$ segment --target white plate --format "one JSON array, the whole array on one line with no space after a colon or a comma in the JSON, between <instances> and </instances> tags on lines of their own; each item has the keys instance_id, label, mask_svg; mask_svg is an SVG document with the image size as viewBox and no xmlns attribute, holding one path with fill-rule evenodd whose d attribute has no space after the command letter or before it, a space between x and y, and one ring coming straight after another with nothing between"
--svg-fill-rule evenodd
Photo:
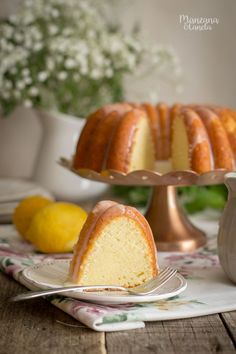
<instances>
[{"instance_id":1,"label":"white plate","mask_svg":"<svg viewBox=\"0 0 236 354\"><path fill-rule=\"evenodd\" d=\"M150 295L142 296L123 294L116 292L106 292L106 294L99 292L88 293L78 292L70 292L63 294L78 299L103 304L120 304L129 303L152 302L176 296L186 289L187 283L185 279L178 273L174 277L155 293ZM68 273L70 260L51 260L53 261L48 261L26 268L23 273L24 278L32 285L41 289L54 288L73 285L74 284L68 283Z\"/></svg>"},{"instance_id":2,"label":"white plate","mask_svg":"<svg viewBox=\"0 0 236 354\"><path fill-rule=\"evenodd\" d=\"M51 194L45 190L41 187L34 183L26 180L7 178L1 178L0 181L0 203L8 202L13 201L18 201L28 196L38 194L43 195L47 197L51 197Z\"/></svg>"}]
</instances>

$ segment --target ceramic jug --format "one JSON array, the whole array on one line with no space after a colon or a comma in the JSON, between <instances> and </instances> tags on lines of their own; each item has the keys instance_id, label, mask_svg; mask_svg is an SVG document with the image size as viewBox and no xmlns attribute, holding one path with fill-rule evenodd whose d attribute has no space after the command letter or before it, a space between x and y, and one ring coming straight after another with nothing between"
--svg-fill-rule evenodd
<instances>
[{"instance_id":1,"label":"ceramic jug","mask_svg":"<svg viewBox=\"0 0 236 354\"><path fill-rule=\"evenodd\" d=\"M86 120L70 116L57 112L53 112L38 110L37 114L42 125L43 133L41 146L35 168L33 179L52 193L59 200L78 202L94 198L104 193L107 189L107 185L99 182L95 182L81 178L60 166L57 162L61 156L68 158L71 158L72 154L74 153L79 134Z\"/></svg>"},{"instance_id":2,"label":"ceramic jug","mask_svg":"<svg viewBox=\"0 0 236 354\"><path fill-rule=\"evenodd\" d=\"M226 274L232 281L236 283L236 173L232 172L225 175L225 183L228 189L228 200L226 204L225 208L220 221L220 226L218 236L218 250L220 262L222 267Z\"/></svg>"}]
</instances>

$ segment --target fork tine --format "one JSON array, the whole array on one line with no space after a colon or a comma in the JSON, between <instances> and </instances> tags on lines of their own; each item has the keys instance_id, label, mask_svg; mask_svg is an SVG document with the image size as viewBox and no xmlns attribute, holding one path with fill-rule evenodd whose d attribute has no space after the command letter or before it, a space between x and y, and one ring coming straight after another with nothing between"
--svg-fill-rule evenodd
<instances>
[{"instance_id":1,"label":"fork tine","mask_svg":"<svg viewBox=\"0 0 236 354\"><path fill-rule=\"evenodd\" d=\"M167 267L165 268L158 273L157 276L150 280L151 281L147 283L150 283L157 280L158 278L158 280L162 278L167 274L169 273L170 269L171 268Z\"/></svg>"},{"instance_id":2,"label":"fork tine","mask_svg":"<svg viewBox=\"0 0 236 354\"><path fill-rule=\"evenodd\" d=\"M156 284L161 284L168 278L176 273L176 270L172 269L170 270L169 270L159 278L153 279L153 281L150 281L152 282L145 284L147 285L143 287L149 288L153 288L151 287L155 284L158 285Z\"/></svg>"},{"instance_id":3,"label":"fork tine","mask_svg":"<svg viewBox=\"0 0 236 354\"><path fill-rule=\"evenodd\" d=\"M165 268L155 277L145 284L141 285L143 288L148 287L150 287L151 284L160 282L174 270L175 272L175 269L168 267Z\"/></svg>"},{"instance_id":4,"label":"fork tine","mask_svg":"<svg viewBox=\"0 0 236 354\"><path fill-rule=\"evenodd\" d=\"M164 270L159 273L159 275L150 281L145 284L139 286L129 291L138 295L144 295L149 294L161 287L176 274L177 270L169 267L166 267Z\"/></svg>"}]
</instances>

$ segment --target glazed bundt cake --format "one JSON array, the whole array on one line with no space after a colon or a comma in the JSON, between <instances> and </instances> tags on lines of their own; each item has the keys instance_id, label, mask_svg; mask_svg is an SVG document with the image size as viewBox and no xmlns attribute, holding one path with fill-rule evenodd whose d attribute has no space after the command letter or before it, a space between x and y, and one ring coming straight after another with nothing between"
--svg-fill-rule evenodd
<instances>
[{"instance_id":1,"label":"glazed bundt cake","mask_svg":"<svg viewBox=\"0 0 236 354\"><path fill-rule=\"evenodd\" d=\"M200 174L217 169L234 170L236 158L236 112L230 109L217 106L192 104L188 105L176 104L172 106L162 103L155 105L147 103L140 104L130 103L121 103L106 106L93 113L88 119L79 139L73 161L73 166L76 170L86 168L100 172L107 169L112 169L126 173L140 169L154 170L161 173L177 170L192 170Z\"/></svg>"},{"instance_id":2,"label":"glazed bundt cake","mask_svg":"<svg viewBox=\"0 0 236 354\"><path fill-rule=\"evenodd\" d=\"M78 242L74 248L74 254L70 266L70 280L75 283L83 285L105 284L110 285L119 285L127 287L132 287L141 284L146 281L157 275L157 257L155 245L152 233L148 223L142 214L132 207L126 206L110 201L101 201L95 207L89 215L81 231Z\"/></svg>"}]
</instances>

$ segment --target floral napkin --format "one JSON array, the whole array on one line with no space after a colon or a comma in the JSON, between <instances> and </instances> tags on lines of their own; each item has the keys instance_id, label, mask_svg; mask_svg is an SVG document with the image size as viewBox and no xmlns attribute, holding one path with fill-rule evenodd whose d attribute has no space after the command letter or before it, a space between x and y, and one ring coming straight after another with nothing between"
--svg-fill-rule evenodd
<instances>
[{"instance_id":1,"label":"floral napkin","mask_svg":"<svg viewBox=\"0 0 236 354\"><path fill-rule=\"evenodd\" d=\"M112 306L92 304L62 296L52 296L48 299L52 304L64 311L79 321L96 331L115 331L141 328L145 326L145 321L156 321L192 317L205 315L227 311L236 310L236 286L227 279L220 266L216 252L216 238L219 216L208 211L207 213L196 215L192 221L207 232L208 236L208 242L206 246L193 253L158 253L159 263L161 267L168 265L177 268L182 275L187 279L188 285L187 289L180 295L164 300L160 300L153 303L147 303L116 305ZM28 288L33 290L32 285L26 282L21 274L23 269L30 265L54 258L68 258L72 255L59 255L47 256L35 253L32 247L21 240L12 226L0 226L0 266L2 271L24 285Z\"/></svg>"}]
</instances>

